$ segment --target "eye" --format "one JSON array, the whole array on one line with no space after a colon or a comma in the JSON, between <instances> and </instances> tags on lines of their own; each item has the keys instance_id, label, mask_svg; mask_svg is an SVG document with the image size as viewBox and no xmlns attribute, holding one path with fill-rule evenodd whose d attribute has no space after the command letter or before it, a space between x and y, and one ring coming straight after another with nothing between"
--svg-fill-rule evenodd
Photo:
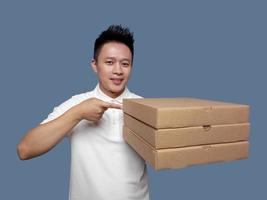
<instances>
[{"instance_id":1,"label":"eye","mask_svg":"<svg viewBox=\"0 0 267 200\"><path fill-rule=\"evenodd\" d=\"M128 67L130 64L127 62L123 62L122 65L124 67Z\"/></svg>"},{"instance_id":2,"label":"eye","mask_svg":"<svg viewBox=\"0 0 267 200\"><path fill-rule=\"evenodd\" d=\"M108 60L104 62L108 65L112 65L114 62L112 60Z\"/></svg>"}]
</instances>

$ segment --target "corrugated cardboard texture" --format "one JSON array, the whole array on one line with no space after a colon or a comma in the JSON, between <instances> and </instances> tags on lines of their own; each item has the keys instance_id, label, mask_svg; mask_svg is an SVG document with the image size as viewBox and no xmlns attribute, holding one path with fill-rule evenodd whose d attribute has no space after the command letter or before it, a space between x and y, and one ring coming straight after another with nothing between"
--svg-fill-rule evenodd
<instances>
[{"instance_id":1,"label":"corrugated cardboard texture","mask_svg":"<svg viewBox=\"0 0 267 200\"><path fill-rule=\"evenodd\" d=\"M147 161L148 161L155 170L166 169L175 169L201 164L205 164L217 162L228 161L243 159L248 157L249 145L247 141L228 143L220 144L186 147L174 148L157 150L155 149L132 131L124 126L123 135L128 144L132 146L135 150L140 155Z\"/></svg>"},{"instance_id":2,"label":"corrugated cardboard texture","mask_svg":"<svg viewBox=\"0 0 267 200\"><path fill-rule=\"evenodd\" d=\"M248 122L249 116L249 106L231 103L198 99L190 98L147 98L143 99L123 99L123 108L124 112L145 123L157 129L164 128L174 128L194 126L213 125L245 123Z\"/></svg>"},{"instance_id":3,"label":"corrugated cardboard texture","mask_svg":"<svg viewBox=\"0 0 267 200\"><path fill-rule=\"evenodd\" d=\"M249 123L217 125L205 126L192 127L169 129L156 129L134 118L127 114L124 114L124 125L133 131L139 136L148 142L153 147L157 149L164 148L178 147L198 145L208 144L221 143L241 141L248 140L249 136L249 131L250 127Z\"/></svg>"}]
</instances>

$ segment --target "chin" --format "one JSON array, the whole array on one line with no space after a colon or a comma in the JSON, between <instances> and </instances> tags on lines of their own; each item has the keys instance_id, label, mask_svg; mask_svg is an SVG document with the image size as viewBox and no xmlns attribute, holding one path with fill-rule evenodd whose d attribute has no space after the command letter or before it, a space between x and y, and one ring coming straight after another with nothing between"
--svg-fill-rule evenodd
<instances>
[{"instance_id":1,"label":"chin","mask_svg":"<svg viewBox=\"0 0 267 200\"><path fill-rule=\"evenodd\" d=\"M123 92L125 87L126 86L123 85L119 86L115 86L111 87L111 90L110 91L115 94L118 94Z\"/></svg>"},{"instance_id":2,"label":"chin","mask_svg":"<svg viewBox=\"0 0 267 200\"><path fill-rule=\"evenodd\" d=\"M121 88L113 89L110 91L113 93L122 93L124 89L124 87Z\"/></svg>"}]
</instances>

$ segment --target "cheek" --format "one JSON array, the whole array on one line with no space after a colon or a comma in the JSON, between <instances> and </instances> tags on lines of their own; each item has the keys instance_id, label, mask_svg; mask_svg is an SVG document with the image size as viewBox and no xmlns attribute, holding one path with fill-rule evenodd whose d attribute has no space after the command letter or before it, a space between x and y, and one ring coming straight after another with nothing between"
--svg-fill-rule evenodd
<instances>
[{"instance_id":1,"label":"cheek","mask_svg":"<svg viewBox=\"0 0 267 200\"><path fill-rule=\"evenodd\" d=\"M107 76L108 78L111 73L109 69L107 68L103 68L99 70L98 73L99 76L104 78L105 77L106 78Z\"/></svg>"},{"instance_id":2,"label":"cheek","mask_svg":"<svg viewBox=\"0 0 267 200\"><path fill-rule=\"evenodd\" d=\"M128 78L130 76L131 70L132 69L126 69L124 72L125 77Z\"/></svg>"}]
</instances>

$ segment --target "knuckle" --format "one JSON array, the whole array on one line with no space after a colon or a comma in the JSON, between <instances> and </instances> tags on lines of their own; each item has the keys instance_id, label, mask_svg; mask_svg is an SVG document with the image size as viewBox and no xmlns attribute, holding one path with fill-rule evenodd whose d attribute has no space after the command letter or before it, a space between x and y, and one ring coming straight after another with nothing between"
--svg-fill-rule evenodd
<instances>
[{"instance_id":1,"label":"knuckle","mask_svg":"<svg viewBox=\"0 0 267 200\"><path fill-rule=\"evenodd\" d=\"M96 112L98 113L96 114L100 114L104 111L100 108L98 108Z\"/></svg>"}]
</instances>

